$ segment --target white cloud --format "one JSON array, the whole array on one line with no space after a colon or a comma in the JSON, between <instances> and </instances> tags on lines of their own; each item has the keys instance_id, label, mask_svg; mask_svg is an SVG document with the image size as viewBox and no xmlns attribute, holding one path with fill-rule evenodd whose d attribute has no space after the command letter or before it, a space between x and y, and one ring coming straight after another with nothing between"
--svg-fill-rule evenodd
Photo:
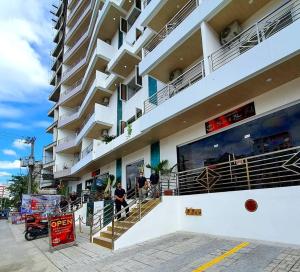
<instances>
[{"instance_id":1,"label":"white cloud","mask_svg":"<svg viewBox=\"0 0 300 272\"><path fill-rule=\"evenodd\" d=\"M16 152L14 150L10 149L3 149L2 152L3 150L3 154L11 156L17 156Z\"/></svg>"},{"instance_id":2,"label":"white cloud","mask_svg":"<svg viewBox=\"0 0 300 272\"><path fill-rule=\"evenodd\" d=\"M1 172L0 170L0 177L7 177L13 175L7 172Z\"/></svg>"},{"instance_id":3,"label":"white cloud","mask_svg":"<svg viewBox=\"0 0 300 272\"><path fill-rule=\"evenodd\" d=\"M14 107L3 104L0 104L0 117L10 118L18 118L22 116L23 115L23 111Z\"/></svg>"},{"instance_id":4,"label":"white cloud","mask_svg":"<svg viewBox=\"0 0 300 272\"><path fill-rule=\"evenodd\" d=\"M47 121L38 121L34 123L33 126L35 127L42 128L46 128L50 126L51 122Z\"/></svg>"},{"instance_id":5,"label":"white cloud","mask_svg":"<svg viewBox=\"0 0 300 272\"><path fill-rule=\"evenodd\" d=\"M2 125L2 127L10 129L26 129L28 128L23 125L23 124L16 122L4 122Z\"/></svg>"},{"instance_id":6,"label":"white cloud","mask_svg":"<svg viewBox=\"0 0 300 272\"><path fill-rule=\"evenodd\" d=\"M19 149L23 150L31 146L29 145L31 144L28 144L24 141L26 140L19 139L15 139L17 140L14 140L13 145L14 147Z\"/></svg>"},{"instance_id":7,"label":"white cloud","mask_svg":"<svg viewBox=\"0 0 300 272\"><path fill-rule=\"evenodd\" d=\"M19 160L15 160L13 161L0 161L0 169L15 169L20 168L20 162Z\"/></svg>"},{"instance_id":8,"label":"white cloud","mask_svg":"<svg viewBox=\"0 0 300 272\"><path fill-rule=\"evenodd\" d=\"M50 1L25 0L15 0L11 1L0 1L0 35L1 39L0 48L0 100L5 101L28 102L39 101L46 98L49 87L48 80L48 68L49 58L46 54L50 47L52 35L52 29L49 15ZM46 65L44 60L45 56L47 58Z\"/></svg>"}]
</instances>

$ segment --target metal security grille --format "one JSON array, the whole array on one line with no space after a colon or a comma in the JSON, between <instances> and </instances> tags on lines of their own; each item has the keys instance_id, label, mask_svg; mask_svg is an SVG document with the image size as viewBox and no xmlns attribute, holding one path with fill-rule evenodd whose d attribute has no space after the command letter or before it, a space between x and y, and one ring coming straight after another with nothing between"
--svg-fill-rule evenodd
<instances>
[{"instance_id":1,"label":"metal security grille","mask_svg":"<svg viewBox=\"0 0 300 272\"><path fill-rule=\"evenodd\" d=\"M300 146L293 148L272 152L246 158L234 159L230 155L228 162L210 165L200 168L184 171L178 173L179 193L181 195L207 193L216 192L266 188L287 186L300 185Z\"/></svg>"}]
</instances>

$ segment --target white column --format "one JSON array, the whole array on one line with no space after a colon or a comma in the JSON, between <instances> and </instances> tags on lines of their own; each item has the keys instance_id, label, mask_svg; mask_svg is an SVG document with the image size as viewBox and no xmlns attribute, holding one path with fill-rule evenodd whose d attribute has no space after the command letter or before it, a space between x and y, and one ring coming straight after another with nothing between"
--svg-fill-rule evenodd
<instances>
[{"instance_id":1,"label":"white column","mask_svg":"<svg viewBox=\"0 0 300 272\"><path fill-rule=\"evenodd\" d=\"M203 50L203 54L205 70L206 75L210 74L211 73L209 56L221 46L219 40L219 36L211 26L206 22L202 22L201 27L202 44Z\"/></svg>"}]
</instances>

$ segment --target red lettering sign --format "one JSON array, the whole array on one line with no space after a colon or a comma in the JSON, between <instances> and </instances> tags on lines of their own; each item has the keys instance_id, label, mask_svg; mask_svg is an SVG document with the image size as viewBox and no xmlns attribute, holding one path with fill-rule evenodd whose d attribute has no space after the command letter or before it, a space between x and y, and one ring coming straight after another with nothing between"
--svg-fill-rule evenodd
<instances>
[{"instance_id":1,"label":"red lettering sign","mask_svg":"<svg viewBox=\"0 0 300 272\"><path fill-rule=\"evenodd\" d=\"M74 244L76 239L75 230L74 216L73 212L68 214L58 215L49 217L49 223L50 235L49 233L50 241L50 247L53 248L59 247L60 248L65 245L67 245Z\"/></svg>"}]
</instances>

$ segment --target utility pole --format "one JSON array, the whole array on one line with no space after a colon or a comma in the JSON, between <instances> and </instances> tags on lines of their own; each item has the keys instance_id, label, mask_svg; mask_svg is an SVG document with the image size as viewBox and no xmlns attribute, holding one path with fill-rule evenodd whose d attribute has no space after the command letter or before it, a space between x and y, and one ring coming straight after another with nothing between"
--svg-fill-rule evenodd
<instances>
[{"instance_id":1,"label":"utility pole","mask_svg":"<svg viewBox=\"0 0 300 272\"><path fill-rule=\"evenodd\" d=\"M31 194L32 188L32 176L34 168L35 163L34 154L34 147L36 138L34 137L28 137L25 139L25 143L31 145L31 151L28 162L28 170L29 168L28 175L28 194Z\"/></svg>"}]
</instances>

